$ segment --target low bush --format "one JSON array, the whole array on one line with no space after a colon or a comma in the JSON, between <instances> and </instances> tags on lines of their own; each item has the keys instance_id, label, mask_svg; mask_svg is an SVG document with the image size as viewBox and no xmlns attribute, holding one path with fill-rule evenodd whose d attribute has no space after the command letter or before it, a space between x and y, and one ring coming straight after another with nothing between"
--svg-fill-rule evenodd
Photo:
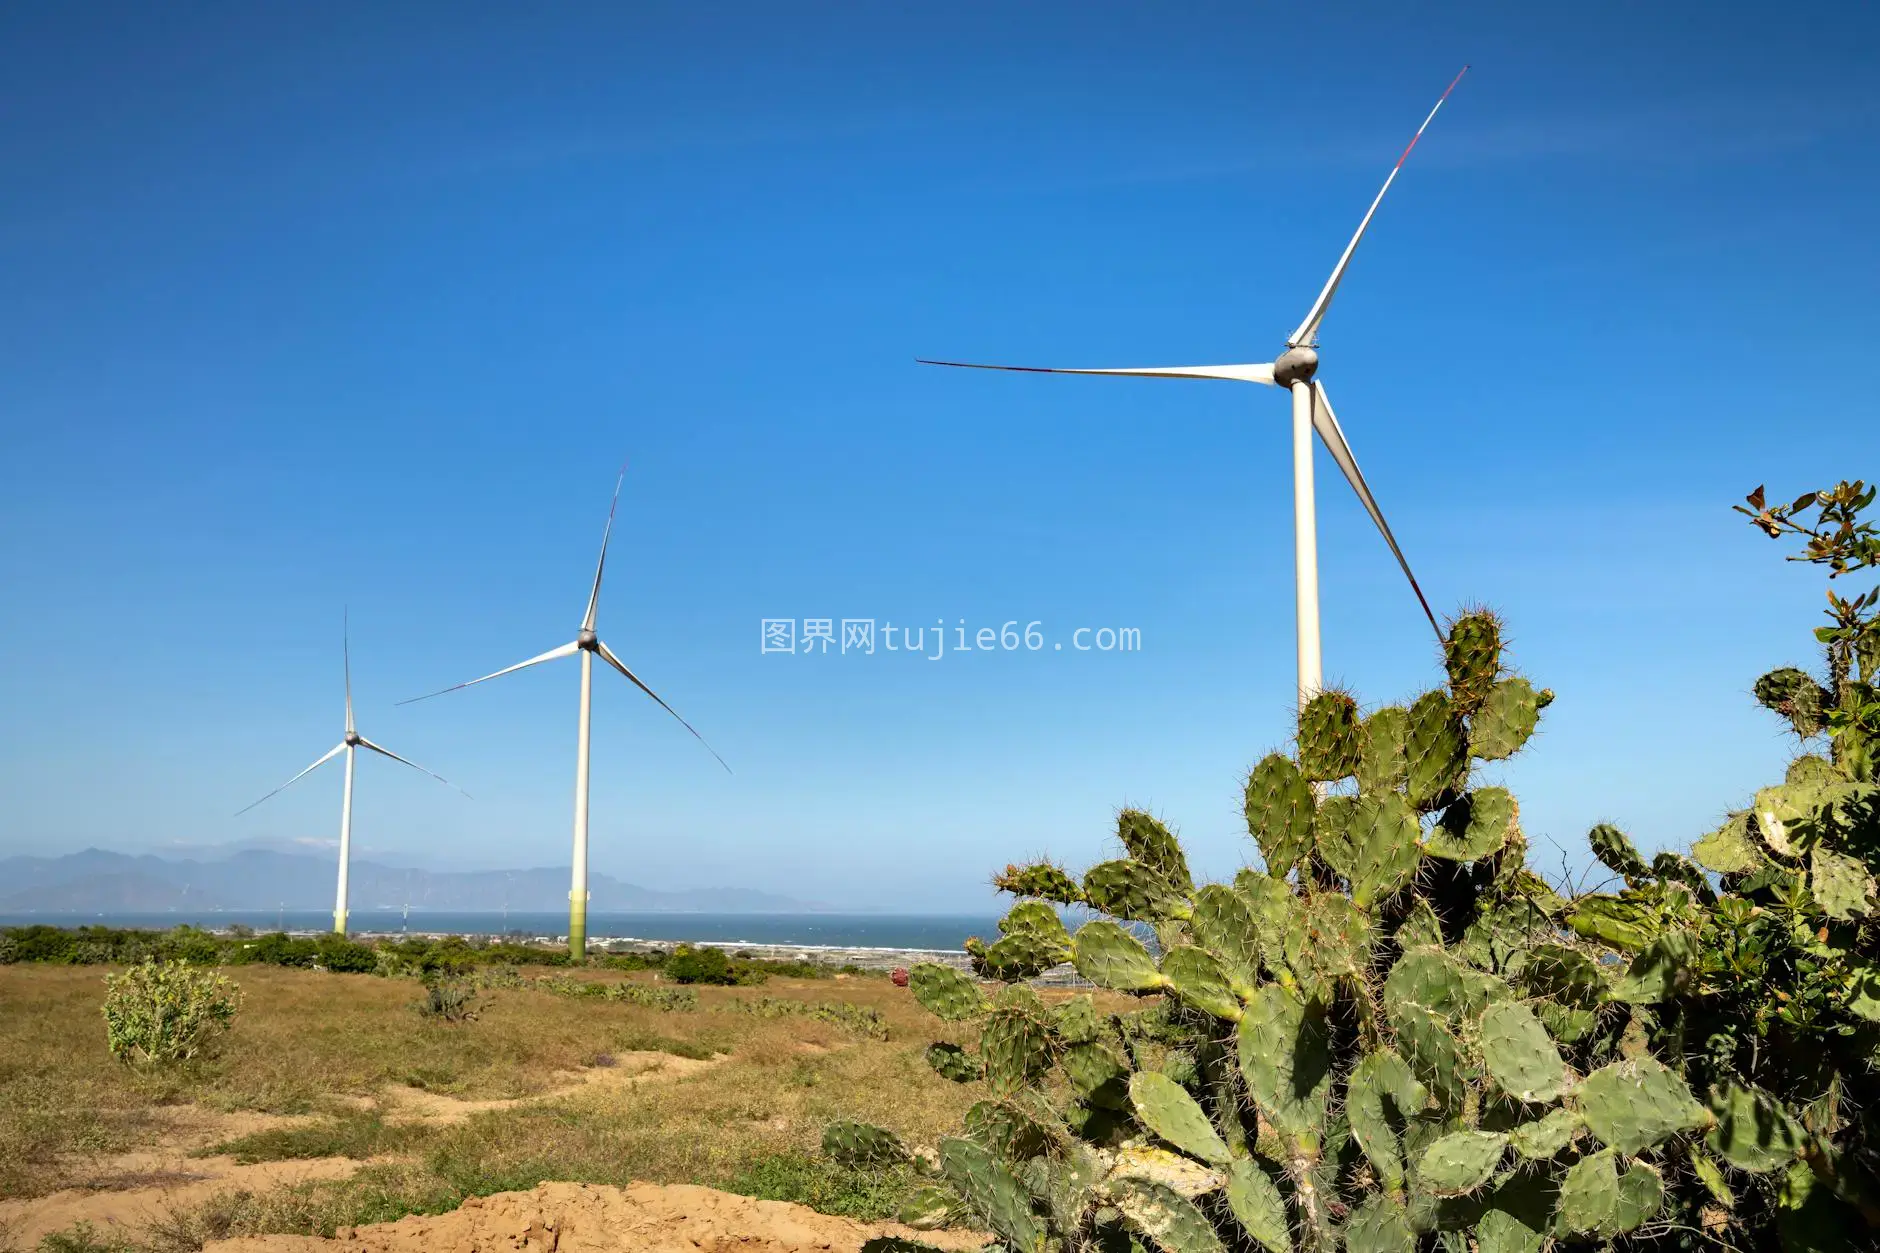
<instances>
[{"instance_id":1,"label":"low bush","mask_svg":"<svg viewBox=\"0 0 1880 1253\"><path fill-rule=\"evenodd\" d=\"M111 1053L128 1064L165 1065L188 1061L204 1055L230 1026L241 1005L241 990L224 976L179 962L162 962L151 959L120 974L105 976L107 994L102 1008Z\"/></svg>"},{"instance_id":2,"label":"low bush","mask_svg":"<svg viewBox=\"0 0 1880 1253\"><path fill-rule=\"evenodd\" d=\"M478 995L476 987L470 980L458 977L429 979L425 984L425 996L413 1006L422 1017L448 1023L460 1023L474 1020L477 1016L474 1005Z\"/></svg>"},{"instance_id":3,"label":"low bush","mask_svg":"<svg viewBox=\"0 0 1880 1253\"><path fill-rule=\"evenodd\" d=\"M885 1017L879 1010L846 1002L807 1002L767 997L744 1000L732 1000L714 1008L724 1012L741 1013L763 1018L792 1017L806 1017L836 1025L866 1038L884 1040L888 1038L889 1032Z\"/></svg>"},{"instance_id":4,"label":"low bush","mask_svg":"<svg viewBox=\"0 0 1880 1253\"><path fill-rule=\"evenodd\" d=\"M676 947L663 966L664 974L674 982L682 984L698 983L728 985L738 981L732 971L730 959L722 949L711 947L696 948L690 945L682 944Z\"/></svg>"}]
</instances>

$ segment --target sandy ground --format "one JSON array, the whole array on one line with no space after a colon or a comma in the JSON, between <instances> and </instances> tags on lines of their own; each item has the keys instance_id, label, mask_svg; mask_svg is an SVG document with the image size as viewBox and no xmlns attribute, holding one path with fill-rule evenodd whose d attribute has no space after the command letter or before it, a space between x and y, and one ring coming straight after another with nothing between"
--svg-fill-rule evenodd
<instances>
[{"instance_id":1,"label":"sandy ground","mask_svg":"<svg viewBox=\"0 0 1880 1253\"><path fill-rule=\"evenodd\" d=\"M635 1184L625 1188L547 1182L532 1190L469 1199L453 1213L343 1230L332 1240L293 1236L248 1237L208 1244L203 1253L496 1253L779 1253L855 1253L870 1237L895 1236L921 1240L951 1251L982 1248L988 1237L970 1233L921 1233L893 1224L869 1224L823 1215L798 1205L753 1199L695 1186Z\"/></svg>"},{"instance_id":2,"label":"sandy ground","mask_svg":"<svg viewBox=\"0 0 1880 1253\"><path fill-rule=\"evenodd\" d=\"M0 1201L0 1236L21 1248L34 1249L44 1236L88 1221L101 1237L145 1227L172 1209L199 1205L220 1193L240 1190L259 1192L305 1182L346 1177L369 1163L349 1158L325 1158L240 1164L231 1156L195 1156L206 1147L260 1131L316 1121L313 1117L216 1112L184 1105L166 1110L167 1121L150 1148L98 1159L81 1185L32 1199ZM717 1064L654 1052L624 1052L616 1056L614 1065L557 1076L562 1085L536 1096L503 1100L465 1100L417 1089L387 1089L378 1099L389 1121L454 1123L478 1113L600 1089L630 1089L639 1083L679 1078Z\"/></svg>"}]
</instances>

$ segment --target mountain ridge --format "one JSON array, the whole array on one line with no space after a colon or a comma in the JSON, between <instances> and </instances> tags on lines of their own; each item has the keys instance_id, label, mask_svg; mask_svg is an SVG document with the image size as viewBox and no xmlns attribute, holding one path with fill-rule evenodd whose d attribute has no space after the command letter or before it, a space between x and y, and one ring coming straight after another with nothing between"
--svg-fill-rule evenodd
<instances>
[{"instance_id":1,"label":"mountain ridge","mask_svg":"<svg viewBox=\"0 0 1880 1253\"><path fill-rule=\"evenodd\" d=\"M20 914L90 910L245 909L331 909L337 858L244 847L222 858L170 860L153 854L129 854L89 848L55 857L17 855L0 858L0 912ZM354 859L350 871L350 908L363 909L412 907L474 911L566 909L570 869L550 866L514 870L434 871L389 866L366 859ZM646 888L602 873L590 874L591 912L807 913L828 911L829 906L746 888L712 888L666 891Z\"/></svg>"}]
</instances>

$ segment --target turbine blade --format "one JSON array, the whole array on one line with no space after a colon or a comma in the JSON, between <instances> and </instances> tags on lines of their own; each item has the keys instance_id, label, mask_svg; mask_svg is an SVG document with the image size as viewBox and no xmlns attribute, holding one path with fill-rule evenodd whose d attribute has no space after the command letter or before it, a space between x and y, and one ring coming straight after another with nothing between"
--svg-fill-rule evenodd
<instances>
[{"instance_id":1,"label":"turbine blade","mask_svg":"<svg viewBox=\"0 0 1880 1253\"><path fill-rule=\"evenodd\" d=\"M1441 96L1412 137L1364 216L1317 299L1303 321L1288 340L1288 345L1294 347L1308 345L1315 341L1318 331L1359 243L1384 197L1419 139L1470 66L1465 65Z\"/></svg>"},{"instance_id":2,"label":"turbine blade","mask_svg":"<svg viewBox=\"0 0 1880 1253\"><path fill-rule=\"evenodd\" d=\"M1440 641L1442 632L1402 550L1395 539L1361 472L1333 412L1323 385L1315 379L1312 383L1314 401L1313 423L1317 432L1394 554Z\"/></svg>"},{"instance_id":3,"label":"turbine blade","mask_svg":"<svg viewBox=\"0 0 1880 1253\"><path fill-rule=\"evenodd\" d=\"M604 531L602 544L590 598L583 620L583 629L591 631L595 629L599 595L610 536L618 501L627 466L623 461Z\"/></svg>"},{"instance_id":4,"label":"turbine blade","mask_svg":"<svg viewBox=\"0 0 1880 1253\"><path fill-rule=\"evenodd\" d=\"M580 650L577 643L571 642L521 662L484 676L418 697L396 702L399 705L406 705L465 688L532 666L571 655Z\"/></svg>"},{"instance_id":5,"label":"turbine blade","mask_svg":"<svg viewBox=\"0 0 1880 1253\"><path fill-rule=\"evenodd\" d=\"M1037 367L917 359L917 363L960 368L971 368L1020 372L1147 377L1210 379L1247 382L1274 385L1273 366L1269 363L1133 368L1087 369Z\"/></svg>"},{"instance_id":6,"label":"turbine blade","mask_svg":"<svg viewBox=\"0 0 1880 1253\"><path fill-rule=\"evenodd\" d=\"M345 728L348 733L355 731L353 707L350 686L349 633L349 609L343 609L343 658L345 685L345 705L346 721Z\"/></svg>"},{"instance_id":7,"label":"turbine blade","mask_svg":"<svg viewBox=\"0 0 1880 1253\"><path fill-rule=\"evenodd\" d=\"M343 741L286 782L249 805L235 812L237 816L254 808L274 796L344 751L347 744Z\"/></svg>"},{"instance_id":8,"label":"turbine blade","mask_svg":"<svg viewBox=\"0 0 1880 1253\"><path fill-rule=\"evenodd\" d=\"M469 798L469 793L443 777L361 736L358 742L362 746L428 775L439 782L451 787Z\"/></svg>"},{"instance_id":9,"label":"turbine blade","mask_svg":"<svg viewBox=\"0 0 1880 1253\"><path fill-rule=\"evenodd\" d=\"M721 756L713 749L700 733L631 671L608 647L604 642L596 640L596 647L599 655L679 722L709 751L730 774L731 769Z\"/></svg>"}]
</instances>

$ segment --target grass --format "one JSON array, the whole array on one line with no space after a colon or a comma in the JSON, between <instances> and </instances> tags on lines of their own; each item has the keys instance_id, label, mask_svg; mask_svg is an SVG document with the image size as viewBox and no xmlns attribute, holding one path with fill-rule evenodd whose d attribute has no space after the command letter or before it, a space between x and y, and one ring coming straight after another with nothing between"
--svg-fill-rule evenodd
<instances>
[{"instance_id":1,"label":"grass","mask_svg":"<svg viewBox=\"0 0 1880 1253\"><path fill-rule=\"evenodd\" d=\"M964 1038L884 979L772 979L761 989L701 987L696 1010L664 1011L615 999L505 988L484 993L475 1023L428 1023L413 1011L416 982L254 965L230 970L248 998L220 1056L183 1072L145 1076L110 1059L104 1043L102 967L0 965L0 1197L30 1197L94 1176L110 1154L159 1142L179 1103L219 1110L318 1115L300 1125L260 1130L213 1146L246 1161L331 1157L372 1159L349 1177L254 1193L232 1192L163 1218L138 1237L137 1253L185 1253L212 1239L271 1232L332 1235L337 1228L453 1209L467 1196L530 1187L542 1181L697 1183L871 1220L889 1214L909 1185L901 1173L838 1171L818 1154L823 1127L838 1116L880 1123L920 1146L957 1131L964 1111L984 1090L940 1079L921 1055L933 1038ZM397 1088L418 1087L468 1099L534 1097L568 1088L568 1071L608 1064L633 1050L715 1063L681 1076L598 1082L446 1124L412 1125L395 1114ZM619 982L620 972L575 970L573 980ZM100 1235L62 1234L74 1251ZM818 1005L852 1005L851 1014L821 1012Z\"/></svg>"},{"instance_id":2,"label":"grass","mask_svg":"<svg viewBox=\"0 0 1880 1253\"><path fill-rule=\"evenodd\" d=\"M404 1151L422 1142L430 1130L417 1123L389 1124L377 1108L346 1111L313 1124L260 1131L203 1149L198 1155L226 1154L245 1164L252 1162L338 1157L362 1159Z\"/></svg>"}]
</instances>

